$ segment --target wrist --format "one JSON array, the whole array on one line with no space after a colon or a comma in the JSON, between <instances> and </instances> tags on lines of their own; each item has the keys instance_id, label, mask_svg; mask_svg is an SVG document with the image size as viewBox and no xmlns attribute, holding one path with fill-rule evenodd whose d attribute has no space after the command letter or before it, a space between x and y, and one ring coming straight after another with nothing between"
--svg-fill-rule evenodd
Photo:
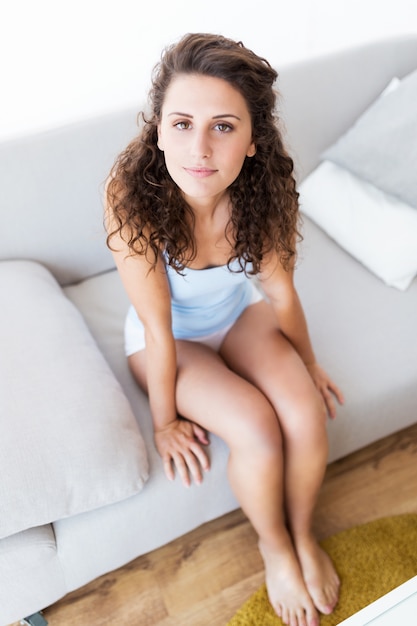
<instances>
[{"instance_id":1,"label":"wrist","mask_svg":"<svg viewBox=\"0 0 417 626\"><path fill-rule=\"evenodd\" d=\"M313 368L317 365L317 361L313 360L306 360L308 361L304 361L305 367L309 369Z\"/></svg>"},{"instance_id":2,"label":"wrist","mask_svg":"<svg viewBox=\"0 0 417 626\"><path fill-rule=\"evenodd\" d=\"M154 434L156 434L164 432L174 426L178 419L177 417L171 419L154 421L153 424Z\"/></svg>"}]
</instances>

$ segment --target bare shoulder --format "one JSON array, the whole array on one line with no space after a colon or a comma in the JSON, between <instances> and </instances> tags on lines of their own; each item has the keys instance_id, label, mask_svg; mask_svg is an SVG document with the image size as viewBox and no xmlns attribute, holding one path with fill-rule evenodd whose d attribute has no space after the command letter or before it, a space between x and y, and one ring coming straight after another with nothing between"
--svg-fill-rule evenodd
<instances>
[{"instance_id":1,"label":"bare shoulder","mask_svg":"<svg viewBox=\"0 0 417 626\"><path fill-rule=\"evenodd\" d=\"M164 259L161 253L156 256L154 252L143 245L140 250L135 251L129 243L132 235L132 230L130 226L123 225L122 221L116 218L111 207L107 202L105 208L105 226L110 237L109 242L111 251L122 282L132 305L144 323L148 320L163 318L165 323L167 318L171 300ZM144 242L147 236L146 228L144 228Z\"/></svg>"},{"instance_id":2,"label":"bare shoulder","mask_svg":"<svg viewBox=\"0 0 417 626\"><path fill-rule=\"evenodd\" d=\"M261 271L258 276L259 281L268 298L272 300L279 298L281 299L285 294L289 295L295 291L294 280L294 268L292 264L287 270L283 265L279 256L276 252L271 252L266 255L262 263Z\"/></svg>"}]
</instances>

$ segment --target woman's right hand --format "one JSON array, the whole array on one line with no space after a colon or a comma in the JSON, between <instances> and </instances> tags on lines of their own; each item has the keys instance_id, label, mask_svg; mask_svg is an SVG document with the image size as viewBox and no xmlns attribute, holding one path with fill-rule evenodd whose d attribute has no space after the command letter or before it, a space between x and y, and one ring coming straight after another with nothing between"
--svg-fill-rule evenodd
<instances>
[{"instance_id":1,"label":"woman's right hand","mask_svg":"<svg viewBox=\"0 0 417 626\"><path fill-rule=\"evenodd\" d=\"M208 456L201 445L208 445L209 441L205 430L196 424L187 420L179 418L162 428L155 430L154 435L156 447L163 461L164 469L166 475L169 480L174 480L176 468L184 485L189 487L191 483L191 477L199 485L202 481L202 470L208 471L210 467Z\"/></svg>"}]
</instances>

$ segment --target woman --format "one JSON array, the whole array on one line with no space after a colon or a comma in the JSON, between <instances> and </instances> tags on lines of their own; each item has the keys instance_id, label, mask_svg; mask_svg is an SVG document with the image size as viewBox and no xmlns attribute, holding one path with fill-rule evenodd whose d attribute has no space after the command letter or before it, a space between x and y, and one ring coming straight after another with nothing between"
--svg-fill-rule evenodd
<instances>
[{"instance_id":1,"label":"woman","mask_svg":"<svg viewBox=\"0 0 417 626\"><path fill-rule=\"evenodd\" d=\"M150 96L152 110L140 133L115 162L107 187L107 238L132 306L126 321L126 352L133 375L149 397L154 426L155 444L162 458L167 477L172 480L176 470L185 485L201 482L203 472L209 470L207 430L226 440L230 450L229 479L239 501L258 534L270 601L283 622L292 626L313 626L319 623L319 612L330 613L337 604L339 581L332 564L312 535L312 516L327 462L326 407L331 417L335 416L334 396L342 403L342 394L315 360L303 311L293 283L297 236L298 206L292 161L286 152L276 124L274 83L277 75L268 62L234 41L215 35L191 34L166 50L154 72ZM254 274L265 296L254 287Z\"/></svg>"}]
</instances>

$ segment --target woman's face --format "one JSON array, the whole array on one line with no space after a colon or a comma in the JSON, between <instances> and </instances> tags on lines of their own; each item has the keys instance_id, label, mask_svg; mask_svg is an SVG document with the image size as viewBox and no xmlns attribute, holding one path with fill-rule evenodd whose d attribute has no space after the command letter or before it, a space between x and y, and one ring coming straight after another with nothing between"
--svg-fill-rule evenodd
<instances>
[{"instance_id":1,"label":"woman's face","mask_svg":"<svg viewBox=\"0 0 417 626\"><path fill-rule=\"evenodd\" d=\"M182 191L189 204L193 207L193 199L200 202L204 200L217 201L239 175L245 158L253 156L256 151L252 138L252 128L250 114L243 96L227 82L222 79L196 74L180 74L173 79L166 93L158 129L158 146L164 153L166 164L169 174Z\"/></svg>"}]
</instances>

